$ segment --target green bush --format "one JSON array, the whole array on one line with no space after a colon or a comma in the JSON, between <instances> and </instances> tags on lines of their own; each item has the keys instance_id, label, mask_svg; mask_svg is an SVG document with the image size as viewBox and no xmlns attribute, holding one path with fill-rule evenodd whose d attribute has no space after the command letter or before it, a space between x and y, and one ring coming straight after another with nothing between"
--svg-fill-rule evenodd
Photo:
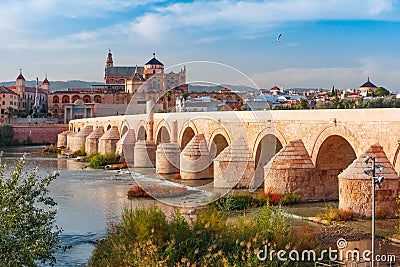
<instances>
[{"instance_id":1,"label":"green bush","mask_svg":"<svg viewBox=\"0 0 400 267\"><path fill-rule=\"evenodd\" d=\"M81 157L86 156L85 147L86 146L82 146L81 148L80 146L80 149L74 152L73 155L75 157Z\"/></svg>"},{"instance_id":2,"label":"green bush","mask_svg":"<svg viewBox=\"0 0 400 267\"><path fill-rule=\"evenodd\" d=\"M22 141L22 145L27 146L28 145L32 145L33 143L32 138L31 140L30 136L28 136Z\"/></svg>"},{"instance_id":3,"label":"green bush","mask_svg":"<svg viewBox=\"0 0 400 267\"><path fill-rule=\"evenodd\" d=\"M55 147L54 144L49 144L51 145L47 146L41 150L43 152L41 153L54 154L58 154L61 150Z\"/></svg>"},{"instance_id":4,"label":"green bush","mask_svg":"<svg viewBox=\"0 0 400 267\"><path fill-rule=\"evenodd\" d=\"M107 165L121 163L120 160L120 155L113 152L110 152L105 155L101 155L97 154L93 155L90 156L89 165L92 168L97 169Z\"/></svg>"},{"instance_id":5,"label":"green bush","mask_svg":"<svg viewBox=\"0 0 400 267\"><path fill-rule=\"evenodd\" d=\"M0 127L0 146L16 145L15 144L17 143L13 140L14 136L14 131L12 126L7 124L5 124Z\"/></svg>"},{"instance_id":6,"label":"green bush","mask_svg":"<svg viewBox=\"0 0 400 267\"><path fill-rule=\"evenodd\" d=\"M229 194L217 200L215 203L220 211L228 212L228 213L232 211L238 211L262 206L264 203L258 199L257 199L250 195L237 195Z\"/></svg>"},{"instance_id":7,"label":"green bush","mask_svg":"<svg viewBox=\"0 0 400 267\"><path fill-rule=\"evenodd\" d=\"M36 177L36 170L30 174L24 176L24 167L25 161L23 157L18 162L15 168L8 177L3 177L4 165L0 166L0 241L0 266L38 266L39 262L43 263L48 262L53 266L55 263L54 253L60 248L60 243L59 234L63 231L55 225L55 221L57 213L56 203L49 194L49 185L58 176L56 174L43 178Z\"/></svg>"},{"instance_id":8,"label":"green bush","mask_svg":"<svg viewBox=\"0 0 400 267\"><path fill-rule=\"evenodd\" d=\"M197 213L197 218L190 222L184 218L177 212L168 219L160 209L155 207L131 209L126 209L120 222L112 226L106 238L95 245L95 249L89 262L89 266L195 266L280 266L284 264L276 259L260 262L257 257L258 251L266 246L277 251L281 249L292 250L299 243L290 230L288 220L283 215L280 209L273 210L267 205L260 209L255 215L237 219L234 223L230 220L214 205L208 205ZM287 261L284 265L291 266L296 266L295 262ZM309 243L310 249L313 244Z\"/></svg>"}]
</instances>

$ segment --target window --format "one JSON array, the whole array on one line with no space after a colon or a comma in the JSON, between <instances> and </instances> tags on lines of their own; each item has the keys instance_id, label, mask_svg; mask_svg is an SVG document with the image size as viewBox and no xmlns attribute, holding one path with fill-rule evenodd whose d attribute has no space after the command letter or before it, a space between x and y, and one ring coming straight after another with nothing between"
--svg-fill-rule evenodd
<instances>
[{"instance_id":1,"label":"window","mask_svg":"<svg viewBox=\"0 0 400 267\"><path fill-rule=\"evenodd\" d=\"M5 101L2 101L2 105L5 105Z\"/></svg>"},{"instance_id":2,"label":"window","mask_svg":"<svg viewBox=\"0 0 400 267\"><path fill-rule=\"evenodd\" d=\"M101 96L97 95L94 97L94 102L97 103L101 103Z\"/></svg>"},{"instance_id":3,"label":"window","mask_svg":"<svg viewBox=\"0 0 400 267\"><path fill-rule=\"evenodd\" d=\"M14 102L10 101L10 105L13 105L13 103Z\"/></svg>"},{"instance_id":4,"label":"window","mask_svg":"<svg viewBox=\"0 0 400 267\"><path fill-rule=\"evenodd\" d=\"M69 103L69 96L63 96L62 99L62 103Z\"/></svg>"},{"instance_id":5,"label":"window","mask_svg":"<svg viewBox=\"0 0 400 267\"><path fill-rule=\"evenodd\" d=\"M59 103L59 97L58 96L54 96L53 99L53 103Z\"/></svg>"}]
</instances>

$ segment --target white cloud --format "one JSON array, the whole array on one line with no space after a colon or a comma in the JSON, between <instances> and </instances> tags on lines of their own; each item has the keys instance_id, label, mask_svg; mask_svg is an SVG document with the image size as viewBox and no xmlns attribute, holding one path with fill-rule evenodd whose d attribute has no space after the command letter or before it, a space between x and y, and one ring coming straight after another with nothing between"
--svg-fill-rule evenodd
<instances>
[{"instance_id":1,"label":"white cloud","mask_svg":"<svg viewBox=\"0 0 400 267\"><path fill-rule=\"evenodd\" d=\"M157 27L159 34L166 32L170 29L180 29L184 28L189 29L195 27L207 28L211 31L218 29L227 29L231 31L235 31L239 30L246 34L263 31L267 28L275 26L285 22L292 21L333 20L399 20L400 17L393 14L394 8L393 1L389 0L326 0L322 1L308 0L266 0L258 2L238 1L197 1L190 3L178 3L156 9L152 12L139 17L133 22L141 27L133 28L137 33L145 37L149 37L148 32Z\"/></svg>"},{"instance_id":2,"label":"white cloud","mask_svg":"<svg viewBox=\"0 0 400 267\"><path fill-rule=\"evenodd\" d=\"M400 71L400 67L396 64L395 60L391 60L386 58L365 58L360 60L360 66L352 67L322 68L287 68L269 72L257 73L250 76L260 88L269 88L275 85L287 88L299 87L310 88L318 88L320 87L330 89L333 85L337 88L347 89L350 88L356 88L366 81L367 77L370 77L372 82L379 86L383 86L393 91L400 91L400 82L397 77Z\"/></svg>"}]
</instances>

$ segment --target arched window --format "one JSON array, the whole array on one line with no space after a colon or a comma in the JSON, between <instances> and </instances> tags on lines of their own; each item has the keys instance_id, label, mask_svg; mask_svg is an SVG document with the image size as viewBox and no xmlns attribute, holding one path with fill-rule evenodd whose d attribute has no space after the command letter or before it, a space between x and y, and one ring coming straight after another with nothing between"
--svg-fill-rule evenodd
<instances>
[{"instance_id":1,"label":"arched window","mask_svg":"<svg viewBox=\"0 0 400 267\"><path fill-rule=\"evenodd\" d=\"M77 100L81 98L77 95L74 95L72 98L72 103L73 103Z\"/></svg>"},{"instance_id":2,"label":"arched window","mask_svg":"<svg viewBox=\"0 0 400 267\"><path fill-rule=\"evenodd\" d=\"M69 103L70 101L69 96L65 95L62 97L62 103Z\"/></svg>"},{"instance_id":3,"label":"arched window","mask_svg":"<svg viewBox=\"0 0 400 267\"><path fill-rule=\"evenodd\" d=\"M101 103L101 96L100 95L96 95L94 98L94 102L97 103Z\"/></svg>"},{"instance_id":4,"label":"arched window","mask_svg":"<svg viewBox=\"0 0 400 267\"><path fill-rule=\"evenodd\" d=\"M84 103L91 103L91 97L89 95L85 95L83 98Z\"/></svg>"},{"instance_id":5,"label":"arched window","mask_svg":"<svg viewBox=\"0 0 400 267\"><path fill-rule=\"evenodd\" d=\"M53 103L59 103L59 97L58 96L54 96L53 99Z\"/></svg>"}]
</instances>

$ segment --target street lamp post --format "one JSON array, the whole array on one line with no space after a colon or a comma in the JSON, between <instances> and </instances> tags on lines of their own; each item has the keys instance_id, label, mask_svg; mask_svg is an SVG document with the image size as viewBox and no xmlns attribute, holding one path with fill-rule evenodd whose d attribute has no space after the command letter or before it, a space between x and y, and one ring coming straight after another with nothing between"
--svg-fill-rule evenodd
<instances>
[{"instance_id":1,"label":"street lamp post","mask_svg":"<svg viewBox=\"0 0 400 267\"><path fill-rule=\"evenodd\" d=\"M372 168L364 171L367 176L371 175L372 187L371 185L372 195L372 222L371 232L372 238L371 251L372 255L371 267L374 267L375 253L375 187L382 188L382 182L385 178L382 176L376 176L376 167L380 168L381 173L385 167L380 164L376 164L376 162L375 157L369 156L367 156L364 160L364 161L367 165L371 159L372 163Z\"/></svg>"}]
</instances>

